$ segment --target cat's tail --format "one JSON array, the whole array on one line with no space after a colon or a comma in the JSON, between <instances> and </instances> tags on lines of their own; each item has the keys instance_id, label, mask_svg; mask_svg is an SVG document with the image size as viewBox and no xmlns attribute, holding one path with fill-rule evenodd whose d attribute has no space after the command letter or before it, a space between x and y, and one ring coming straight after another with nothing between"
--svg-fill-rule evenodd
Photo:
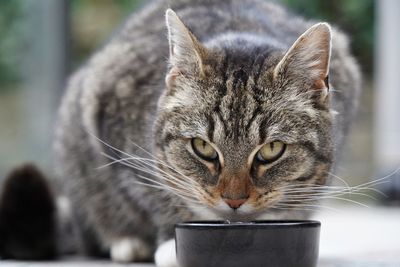
<instances>
[{"instance_id":1,"label":"cat's tail","mask_svg":"<svg viewBox=\"0 0 400 267\"><path fill-rule=\"evenodd\" d=\"M69 201L65 196L55 195L53 185L42 173L38 168L31 164L25 164L13 170L0 184L0 259L37 260L49 260L61 256L75 254L86 254L100 256L106 256L100 251L96 251L97 247L91 243L85 243L82 236L84 235L90 240L90 231L81 231L81 228L72 209Z\"/></svg>"},{"instance_id":2,"label":"cat's tail","mask_svg":"<svg viewBox=\"0 0 400 267\"><path fill-rule=\"evenodd\" d=\"M15 169L5 178L0 187L0 259L41 260L47 260L52 259L60 255L73 254L81 252L82 245L78 233L78 228L73 221L73 217L68 200L64 197L56 197L49 182L44 175L40 172L38 168L31 164L26 164Z\"/></svg>"},{"instance_id":3,"label":"cat's tail","mask_svg":"<svg viewBox=\"0 0 400 267\"><path fill-rule=\"evenodd\" d=\"M47 181L40 171L33 165L27 164L13 170L3 181L0 196L0 258L6 258L32 260L50 259L55 257L56 253L56 241L55 237L56 227L56 207L54 197Z\"/></svg>"}]
</instances>

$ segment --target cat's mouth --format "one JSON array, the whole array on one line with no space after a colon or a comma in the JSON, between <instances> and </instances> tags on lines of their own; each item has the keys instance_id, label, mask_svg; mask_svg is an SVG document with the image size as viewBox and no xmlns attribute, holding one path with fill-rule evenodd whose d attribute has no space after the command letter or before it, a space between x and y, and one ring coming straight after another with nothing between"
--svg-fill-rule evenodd
<instances>
[{"instance_id":1,"label":"cat's mouth","mask_svg":"<svg viewBox=\"0 0 400 267\"><path fill-rule=\"evenodd\" d=\"M246 204L237 209L228 208L227 205L221 201L215 205L211 207L212 206L205 206L200 208L193 206L192 211L197 215L198 219L205 220L220 220L239 221L243 222L257 220L261 216L268 212L268 210L258 210L253 208L250 204Z\"/></svg>"},{"instance_id":2,"label":"cat's mouth","mask_svg":"<svg viewBox=\"0 0 400 267\"><path fill-rule=\"evenodd\" d=\"M249 212L243 212L239 210L235 210L233 211L220 213L221 215L221 219L235 222L240 222L253 221L257 219L261 214L262 213L256 212L247 213Z\"/></svg>"}]
</instances>

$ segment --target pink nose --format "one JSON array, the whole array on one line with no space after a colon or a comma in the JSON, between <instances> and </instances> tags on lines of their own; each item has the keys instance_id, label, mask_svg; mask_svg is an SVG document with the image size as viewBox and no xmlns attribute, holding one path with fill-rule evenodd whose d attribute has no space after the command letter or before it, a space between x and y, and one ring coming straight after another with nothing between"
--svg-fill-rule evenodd
<instances>
[{"instance_id":1,"label":"pink nose","mask_svg":"<svg viewBox=\"0 0 400 267\"><path fill-rule=\"evenodd\" d=\"M247 200L247 198L239 199L230 199L224 198L224 201L233 209L237 209L244 204Z\"/></svg>"}]
</instances>

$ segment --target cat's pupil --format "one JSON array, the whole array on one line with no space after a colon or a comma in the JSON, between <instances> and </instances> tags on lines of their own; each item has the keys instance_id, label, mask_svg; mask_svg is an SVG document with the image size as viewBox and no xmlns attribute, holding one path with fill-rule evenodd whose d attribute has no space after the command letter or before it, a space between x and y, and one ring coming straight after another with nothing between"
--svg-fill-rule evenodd
<instances>
[{"instance_id":1,"label":"cat's pupil","mask_svg":"<svg viewBox=\"0 0 400 267\"><path fill-rule=\"evenodd\" d=\"M202 141L202 146L205 151L207 144L205 141Z\"/></svg>"}]
</instances>

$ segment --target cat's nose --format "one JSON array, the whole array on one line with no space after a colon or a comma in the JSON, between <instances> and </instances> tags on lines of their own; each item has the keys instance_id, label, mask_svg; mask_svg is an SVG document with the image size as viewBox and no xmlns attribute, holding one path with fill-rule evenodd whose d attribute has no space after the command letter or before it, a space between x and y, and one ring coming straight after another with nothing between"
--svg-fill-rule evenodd
<instances>
[{"instance_id":1,"label":"cat's nose","mask_svg":"<svg viewBox=\"0 0 400 267\"><path fill-rule=\"evenodd\" d=\"M237 209L241 206L246 202L248 198L236 199L234 199L224 198L224 200L231 208L236 210Z\"/></svg>"}]
</instances>

